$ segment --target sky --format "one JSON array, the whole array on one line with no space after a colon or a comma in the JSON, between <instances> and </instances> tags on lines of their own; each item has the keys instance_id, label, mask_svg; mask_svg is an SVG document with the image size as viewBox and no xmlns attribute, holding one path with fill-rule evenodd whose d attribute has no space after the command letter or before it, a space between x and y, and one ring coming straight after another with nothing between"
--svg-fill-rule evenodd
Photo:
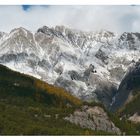
<instances>
[{"instance_id":1,"label":"sky","mask_svg":"<svg viewBox=\"0 0 140 140\"><path fill-rule=\"evenodd\" d=\"M76 5L71 6L43 5L44 6L38 5L19 5L15 6L1 5L0 8L0 31L9 32L14 28L23 27L33 32L34 32L39 28L45 25L49 27L54 27L57 25L63 25L70 28L86 31L92 31L107 30L112 31L117 33L128 32L140 32L140 6L129 5L123 6L117 5L119 6L103 6L99 5L85 6Z\"/></svg>"}]
</instances>

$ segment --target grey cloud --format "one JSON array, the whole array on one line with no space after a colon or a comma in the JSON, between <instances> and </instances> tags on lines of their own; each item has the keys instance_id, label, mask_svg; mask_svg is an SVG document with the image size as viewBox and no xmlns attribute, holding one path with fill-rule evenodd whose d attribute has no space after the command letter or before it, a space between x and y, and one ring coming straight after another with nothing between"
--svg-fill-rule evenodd
<instances>
[{"instance_id":1,"label":"grey cloud","mask_svg":"<svg viewBox=\"0 0 140 140\"><path fill-rule=\"evenodd\" d=\"M0 26L0 30L9 32L11 29L17 27L22 26L32 31L34 31L38 28L44 25L50 26L63 25L67 26L71 28L74 28L87 31L95 31L103 29L110 30L116 32L122 32L126 31L133 32L140 32L140 7L138 6L128 6L130 5L122 6L90 6L86 5L88 6L46 6L32 6L27 10L29 11L24 11L21 6L0 6L0 20L1 18Z\"/></svg>"}]
</instances>

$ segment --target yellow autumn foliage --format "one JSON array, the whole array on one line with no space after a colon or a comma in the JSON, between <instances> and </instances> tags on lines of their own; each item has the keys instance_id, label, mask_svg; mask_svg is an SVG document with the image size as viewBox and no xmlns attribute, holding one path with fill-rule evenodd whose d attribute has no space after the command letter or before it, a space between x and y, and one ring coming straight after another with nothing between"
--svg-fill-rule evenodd
<instances>
[{"instance_id":1,"label":"yellow autumn foliage","mask_svg":"<svg viewBox=\"0 0 140 140\"><path fill-rule=\"evenodd\" d=\"M44 82L40 80L35 80L34 85L35 83L35 88L36 86L37 90L42 90L48 94L56 97L60 100L64 102L70 103L70 104L78 106L82 104L81 100L75 97L66 91L62 88L51 85Z\"/></svg>"}]
</instances>

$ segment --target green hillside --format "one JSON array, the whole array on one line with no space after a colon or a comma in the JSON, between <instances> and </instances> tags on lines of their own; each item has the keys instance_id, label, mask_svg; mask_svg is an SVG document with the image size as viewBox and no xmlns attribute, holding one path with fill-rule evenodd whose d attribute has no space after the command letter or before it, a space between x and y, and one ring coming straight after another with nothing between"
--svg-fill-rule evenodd
<instances>
[{"instance_id":1,"label":"green hillside","mask_svg":"<svg viewBox=\"0 0 140 140\"><path fill-rule=\"evenodd\" d=\"M83 129L80 127L70 123L64 120L63 118L73 112L77 108L78 108L83 104L80 100L66 92L64 89L53 86L39 80L33 77L13 71L6 67L0 64L0 135L103 135L108 134L104 132L100 132L92 131L87 129Z\"/></svg>"}]
</instances>

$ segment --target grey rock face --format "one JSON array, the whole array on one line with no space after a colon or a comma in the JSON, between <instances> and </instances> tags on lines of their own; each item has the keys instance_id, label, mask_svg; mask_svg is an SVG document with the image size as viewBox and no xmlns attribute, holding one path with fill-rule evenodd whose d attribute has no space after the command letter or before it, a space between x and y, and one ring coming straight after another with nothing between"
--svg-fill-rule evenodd
<instances>
[{"instance_id":1,"label":"grey rock face","mask_svg":"<svg viewBox=\"0 0 140 140\"><path fill-rule=\"evenodd\" d=\"M90 64L88 69L85 70L83 79L86 81L88 80L91 72L94 73L95 72L96 74L96 70L94 70L94 66L91 64Z\"/></svg>"},{"instance_id":2,"label":"grey rock face","mask_svg":"<svg viewBox=\"0 0 140 140\"><path fill-rule=\"evenodd\" d=\"M103 62L106 63L108 62L106 61L108 58L108 56L104 53L106 52L104 52L100 49L99 49L95 56Z\"/></svg>"},{"instance_id":3,"label":"grey rock face","mask_svg":"<svg viewBox=\"0 0 140 140\"><path fill-rule=\"evenodd\" d=\"M81 32L81 35L78 34L80 33L76 33L76 32L64 27L65 26L57 26L54 28L50 28L46 26L41 27L43 28L38 29L37 33L38 31L38 33L40 32L45 34L49 36L53 36L58 37L62 39L75 46L79 46L81 47L86 39L87 39L87 36L83 33L85 32Z\"/></svg>"},{"instance_id":4,"label":"grey rock face","mask_svg":"<svg viewBox=\"0 0 140 140\"><path fill-rule=\"evenodd\" d=\"M44 59L38 61L38 66L46 70L49 70L51 68L51 64L50 64Z\"/></svg>"},{"instance_id":5,"label":"grey rock face","mask_svg":"<svg viewBox=\"0 0 140 140\"><path fill-rule=\"evenodd\" d=\"M130 67L129 67L128 71L124 78L123 78L119 87L117 93L114 98L114 102L112 103L111 110L114 111L115 111L121 107L127 102L128 98L130 95L132 90L133 90L140 87L139 82L140 84L140 61L139 61L135 63Z\"/></svg>"},{"instance_id":6,"label":"grey rock face","mask_svg":"<svg viewBox=\"0 0 140 140\"><path fill-rule=\"evenodd\" d=\"M119 39L121 45L122 43L123 45L131 50L137 50L138 49L139 50L140 34L140 33L130 33L126 32L122 34Z\"/></svg>"},{"instance_id":7,"label":"grey rock face","mask_svg":"<svg viewBox=\"0 0 140 140\"><path fill-rule=\"evenodd\" d=\"M103 109L97 106L93 107L84 106L81 110L76 110L73 115L72 113L70 116L63 118L66 120L77 125L79 125L83 128L88 128L92 130L98 130L107 132L116 134L120 135L121 133L121 132L113 123L109 118L106 113Z\"/></svg>"},{"instance_id":8,"label":"grey rock face","mask_svg":"<svg viewBox=\"0 0 140 140\"><path fill-rule=\"evenodd\" d=\"M70 76L72 80L81 80L83 78L77 73L79 72L73 71L69 71L68 73Z\"/></svg>"},{"instance_id":9,"label":"grey rock face","mask_svg":"<svg viewBox=\"0 0 140 140\"><path fill-rule=\"evenodd\" d=\"M101 77L95 73L91 73L89 79L89 84L92 86L96 86L96 88L94 92L96 93L96 96L99 101L101 101L101 103L103 103L107 108L109 107L111 102L112 102L112 99L116 93L117 89L117 85L116 87L115 83L111 82L108 80Z\"/></svg>"},{"instance_id":10,"label":"grey rock face","mask_svg":"<svg viewBox=\"0 0 140 140\"><path fill-rule=\"evenodd\" d=\"M140 117L139 113L136 112L136 113L129 117L129 120L137 124L138 123L140 123Z\"/></svg>"},{"instance_id":11,"label":"grey rock face","mask_svg":"<svg viewBox=\"0 0 140 140\"><path fill-rule=\"evenodd\" d=\"M5 54L0 57L0 63L6 63L12 61L20 61L26 58L27 56L28 58L28 54L26 53L20 53L16 54Z\"/></svg>"},{"instance_id":12,"label":"grey rock face","mask_svg":"<svg viewBox=\"0 0 140 140\"><path fill-rule=\"evenodd\" d=\"M71 80L66 79L62 77L60 77L55 81L55 85L61 87L62 87L68 91L68 92L73 93L74 93L74 89L76 92L76 87L77 87L75 83Z\"/></svg>"},{"instance_id":13,"label":"grey rock face","mask_svg":"<svg viewBox=\"0 0 140 140\"><path fill-rule=\"evenodd\" d=\"M0 32L0 39L5 35L7 34L3 32Z\"/></svg>"},{"instance_id":14,"label":"grey rock face","mask_svg":"<svg viewBox=\"0 0 140 140\"><path fill-rule=\"evenodd\" d=\"M113 69L109 70L111 77L113 77L117 79L115 80L121 81L125 73L125 72L121 66L117 66L119 67L111 68Z\"/></svg>"},{"instance_id":15,"label":"grey rock face","mask_svg":"<svg viewBox=\"0 0 140 140\"><path fill-rule=\"evenodd\" d=\"M117 90L115 86L110 83L108 85L106 84L105 83L102 87L101 85L99 89L99 86L95 91L96 94L99 101L104 104L107 109L110 107L110 103L112 102L112 98L116 95Z\"/></svg>"}]
</instances>

